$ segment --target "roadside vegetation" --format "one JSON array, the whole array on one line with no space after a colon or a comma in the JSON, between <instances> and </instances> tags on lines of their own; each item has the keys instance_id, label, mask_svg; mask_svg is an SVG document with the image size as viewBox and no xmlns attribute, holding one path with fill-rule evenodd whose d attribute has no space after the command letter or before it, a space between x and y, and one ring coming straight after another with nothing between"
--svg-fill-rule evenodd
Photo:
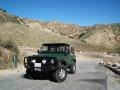
<instances>
[{"instance_id":1,"label":"roadside vegetation","mask_svg":"<svg viewBox=\"0 0 120 90\"><path fill-rule=\"evenodd\" d=\"M12 68L13 66L13 53L17 54L16 55L16 61L20 60L18 59L19 53L19 51L16 45L11 39L4 41L0 38L0 69Z\"/></svg>"},{"instance_id":2,"label":"roadside vegetation","mask_svg":"<svg viewBox=\"0 0 120 90\"><path fill-rule=\"evenodd\" d=\"M111 25L113 29L113 33L116 35L115 39L120 43L120 23L115 23L111 24ZM113 52L119 53L120 55L120 45L114 49Z\"/></svg>"}]
</instances>

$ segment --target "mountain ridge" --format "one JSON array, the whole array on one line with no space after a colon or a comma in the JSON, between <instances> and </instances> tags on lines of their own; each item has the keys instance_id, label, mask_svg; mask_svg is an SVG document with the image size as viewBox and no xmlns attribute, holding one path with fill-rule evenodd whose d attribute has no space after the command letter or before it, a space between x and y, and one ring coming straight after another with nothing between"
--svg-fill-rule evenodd
<instances>
[{"instance_id":1,"label":"mountain ridge","mask_svg":"<svg viewBox=\"0 0 120 90\"><path fill-rule=\"evenodd\" d=\"M120 48L120 25L119 23L113 24L108 24L104 25L106 24L96 25L98 24L91 26L81 26L73 24L67 24L59 22L42 22L37 20L21 18L17 16L11 15L6 12L0 11L0 22L2 23L6 23L10 22L11 24L11 22L16 24L23 25L23 27L32 29L33 30L38 30L43 32L47 32L48 34L51 33L67 37L71 39L76 40L83 43L87 43L94 46L99 46L104 47L111 50L115 50Z\"/></svg>"}]
</instances>

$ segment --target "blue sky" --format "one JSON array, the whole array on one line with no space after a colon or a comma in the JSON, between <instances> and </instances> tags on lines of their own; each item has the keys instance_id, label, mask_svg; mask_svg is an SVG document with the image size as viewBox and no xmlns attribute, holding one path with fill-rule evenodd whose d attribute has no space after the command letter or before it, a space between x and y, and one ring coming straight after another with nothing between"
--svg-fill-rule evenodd
<instances>
[{"instance_id":1,"label":"blue sky","mask_svg":"<svg viewBox=\"0 0 120 90\"><path fill-rule=\"evenodd\" d=\"M9 13L22 17L36 19L43 21L57 21L67 23L81 25L83 26L87 25L102 24L115 23L120 22L120 0L0 0L0 8L6 9Z\"/></svg>"}]
</instances>

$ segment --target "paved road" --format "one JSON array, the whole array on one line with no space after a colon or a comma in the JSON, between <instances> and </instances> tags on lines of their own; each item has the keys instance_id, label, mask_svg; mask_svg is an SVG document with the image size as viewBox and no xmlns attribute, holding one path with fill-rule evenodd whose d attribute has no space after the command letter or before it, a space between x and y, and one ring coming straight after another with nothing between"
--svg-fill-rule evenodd
<instances>
[{"instance_id":1,"label":"paved road","mask_svg":"<svg viewBox=\"0 0 120 90\"><path fill-rule=\"evenodd\" d=\"M24 70L22 73L19 73L11 75L0 77L0 90L107 90L107 77L105 71L104 73L105 68L100 66L96 63L99 61L92 58L81 58L77 57L77 70L76 74L72 75L73 74L68 74L68 76L66 81L62 83L56 83L46 78L46 79L41 80L37 80L27 79L20 76L26 73L25 72Z\"/></svg>"}]
</instances>

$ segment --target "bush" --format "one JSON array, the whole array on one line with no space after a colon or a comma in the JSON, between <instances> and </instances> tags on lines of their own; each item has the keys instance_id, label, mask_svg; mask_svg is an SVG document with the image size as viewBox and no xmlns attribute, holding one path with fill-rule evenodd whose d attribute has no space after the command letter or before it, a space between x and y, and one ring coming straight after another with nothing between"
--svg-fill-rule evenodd
<instances>
[{"instance_id":1,"label":"bush","mask_svg":"<svg viewBox=\"0 0 120 90\"><path fill-rule=\"evenodd\" d=\"M15 53L17 61L18 61L19 51L19 50L16 44L10 39L8 40L4 43L4 47L13 52L14 53Z\"/></svg>"},{"instance_id":2,"label":"bush","mask_svg":"<svg viewBox=\"0 0 120 90\"><path fill-rule=\"evenodd\" d=\"M15 53L15 58L17 63L18 61L19 51L17 45L10 39L3 42L3 41L1 38L0 41L1 39L0 44L0 69L3 69L15 67L12 63L13 62L12 58L13 60L13 53ZM2 51L2 49L3 49L3 50Z\"/></svg>"},{"instance_id":3,"label":"bush","mask_svg":"<svg viewBox=\"0 0 120 90\"><path fill-rule=\"evenodd\" d=\"M16 44L10 39L8 40L5 42L4 41L3 47L6 48L11 51L17 53L19 53L19 51Z\"/></svg>"},{"instance_id":4,"label":"bush","mask_svg":"<svg viewBox=\"0 0 120 90\"><path fill-rule=\"evenodd\" d=\"M2 38L0 38L0 47L6 48L7 49L11 51L16 53L17 55L19 52L17 45L10 39L7 40L3 42Z\"/></svg>"},{"instance_id":5,"label":"bush","mask_svg":"<svg viewBox=\"0 0 120 90\"><path fill-rule=\"evenodd\" d=\"M7 11L1 8L0 7L0 11L5 12L6 14Z\"/></svg>"},{"instance_id":6,"label":"bush","mask_svg":"<svg viewBox=\"0 0 120 90\"><path fill-rule=\"evenodd\" d=\"M2 44L2 40L0 36L0 58L2 54L1 46Z\"/></svg>"},{"instance_id":7,"label":"bush","mask_svg":"<svg viewBox=\"0 0 120 90\"><path fill-rule=\"evenodd\" d=\"M120 46L119 48L116 48L112 51L119 54L120 54Z\"/></svg>"},{"instance_id":8,"label":"bush","mask_svg":"<svg viewBox=\"0 0 120 90\"><path fill-rule=\"evenodd\" d=\"M0 58L2 55L2 51L0 47Z\"/></svg>"}]
</instances>

